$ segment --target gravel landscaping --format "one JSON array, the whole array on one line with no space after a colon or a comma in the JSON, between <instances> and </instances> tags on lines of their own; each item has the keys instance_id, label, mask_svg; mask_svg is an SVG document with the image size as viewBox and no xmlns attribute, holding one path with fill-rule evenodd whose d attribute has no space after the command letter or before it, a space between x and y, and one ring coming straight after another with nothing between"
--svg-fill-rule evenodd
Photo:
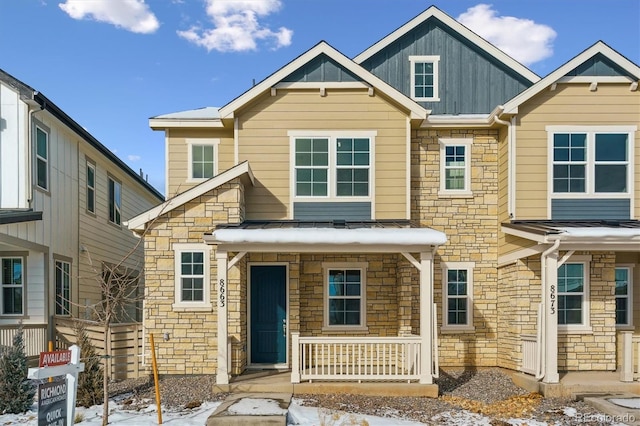
<instances>
[{"instance_id":1,"label":"gravel landscaping","mask_svg":"<svg viewBox=\"0 0 640 426\"><path fill-rule=\"evenodd\" d=\"M474 371L444 371L438 381L441 395L437 398L399 397L377 397L353 395L296 395L296 399L300 405L315 407L325 410L337 410L353 413L405 419L431 424L451 424L450 415L465 410L490 418L492 425L504 425L506 420L515 418L535 420L551 424L574 425L594 425L611 424L598 419L598 412L586 403L564 399L542 398L539 394L531 393L516 386L509 377L498 368ZM216 376L164 376L160 381L162 404L174 408L197 406L204 401L218 401L226 398L227 394L216 394L212 392ZM143 408L155 400L153 381L147 378L124 381L110 384L110 393L132 407ZM593 418L593 422L584 421Z\"/></svg>"}]
</instances>

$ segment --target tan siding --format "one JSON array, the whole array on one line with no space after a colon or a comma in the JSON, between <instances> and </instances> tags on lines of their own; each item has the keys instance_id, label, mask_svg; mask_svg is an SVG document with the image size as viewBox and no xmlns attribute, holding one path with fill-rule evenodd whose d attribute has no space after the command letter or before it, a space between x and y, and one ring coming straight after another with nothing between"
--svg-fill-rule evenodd
<instances>
[{"instance_id":1,"label":"tan siding","mask_svg":"<svg viewBox=\"0 0 640 426\"><path fill-rule=\"evenodd\" d=\"M220 143L218 146L218 173L223 172L234 165L234 151L233 129L220 129L211 128L207 129L172 129L168 131L168 172L166 178L168 182L168 198L185 191L198 184L193 182L187 182L188 176L188 147L186 140L190 138L195 138L220 139Z\"/></svg>"},{"instance_id":2,"label":"tan siding","mask_svg":"<svg viewBox=\"0 0 640 426\"><path fill-rule=\"evenodd\" d=\"M555 91L545 90L519 108L517 134L517 165L516 169L517 189L516 211L518 219L547 219L548 215L547 175L548 171L547 158L547 133L544 126L553 125L640 125L640 91L630 92L628 84L604 84L600 83L595 92L589 91L589 84L559 84ZM635 218L640 218L640 132L635 133Z\"/></svg>"},{"instance_id":3,"label":"tan siding","mask_svg":"<svg viewBox=\"0 0 640 426\"><path fill-rule=\"evenodd\" d=\"M375 142L375 195L376 219L397 219L406 217L406 115L380 96L369 97L366 91L352 90L328 90L326 97L321 97L318 91L292 91L278 90L276 97L267 95L259 99L238 114L240 125L240 161L249 160L256 179L256 187L247 189L247 219L290 219L290 139L287 132L291 130L317 130L338 131L343 130L366 131L377 131Z\"/></svg>"}]
</instances>

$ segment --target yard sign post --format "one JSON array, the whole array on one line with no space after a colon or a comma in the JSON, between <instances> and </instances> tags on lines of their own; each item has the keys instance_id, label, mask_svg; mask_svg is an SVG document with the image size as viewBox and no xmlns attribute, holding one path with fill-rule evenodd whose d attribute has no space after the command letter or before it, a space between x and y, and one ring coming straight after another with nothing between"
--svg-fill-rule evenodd
<instances>
[{"instance_id":1,"label":"yard sign post","mask_svg":"<svg viewBox=\"0 0 640 426\"><path fill-rule=\"evenodd\" d=\"M28 378L33 379L44 379L59 376L66 375L67 407L66 413L67 415L66 424L70 426L74 424L78 374L84 371L84 363L80 363L80 348L76 345L72 345L69 350L48 352L41 353L40 360L40 367L36 368L29 368L28 373Z\"/></svg>"}]
</instances>

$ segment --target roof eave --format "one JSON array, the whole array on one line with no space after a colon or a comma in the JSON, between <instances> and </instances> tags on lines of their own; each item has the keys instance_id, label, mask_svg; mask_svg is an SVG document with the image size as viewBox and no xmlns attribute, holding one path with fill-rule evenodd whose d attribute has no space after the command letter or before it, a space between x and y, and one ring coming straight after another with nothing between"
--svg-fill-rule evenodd
<instances>
[{"instance_id":1,"label":"roof eave","mask_svg":"<svg viewBox=\"0 0 640 426\"><path fill-rule=\"evenodd\" d=\"M154 130L164 130L170 128L225 128L224 123L219 119L172 119L152 118L148 120L150 128Z\"/></svg>"}]
</instances>

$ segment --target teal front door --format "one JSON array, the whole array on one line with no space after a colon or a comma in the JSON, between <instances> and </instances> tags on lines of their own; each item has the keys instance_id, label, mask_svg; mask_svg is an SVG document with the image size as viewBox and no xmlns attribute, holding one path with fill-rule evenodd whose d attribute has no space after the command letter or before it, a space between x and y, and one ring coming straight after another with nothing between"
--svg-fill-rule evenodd
<instances>
[{"instance_id":1,"label":"teal front door","mask_svg":"<svg viewBox=\"0 0 640 426\"><path fill-rule=\"evenodd\" d=\"M286 316L286 267L279 265L270 265L264 266L252 265L250 270L251 304L250 312L251 316L251 364L278 364L286 362L286 335L287 331Z\"/></svg>"}]
</instances>

